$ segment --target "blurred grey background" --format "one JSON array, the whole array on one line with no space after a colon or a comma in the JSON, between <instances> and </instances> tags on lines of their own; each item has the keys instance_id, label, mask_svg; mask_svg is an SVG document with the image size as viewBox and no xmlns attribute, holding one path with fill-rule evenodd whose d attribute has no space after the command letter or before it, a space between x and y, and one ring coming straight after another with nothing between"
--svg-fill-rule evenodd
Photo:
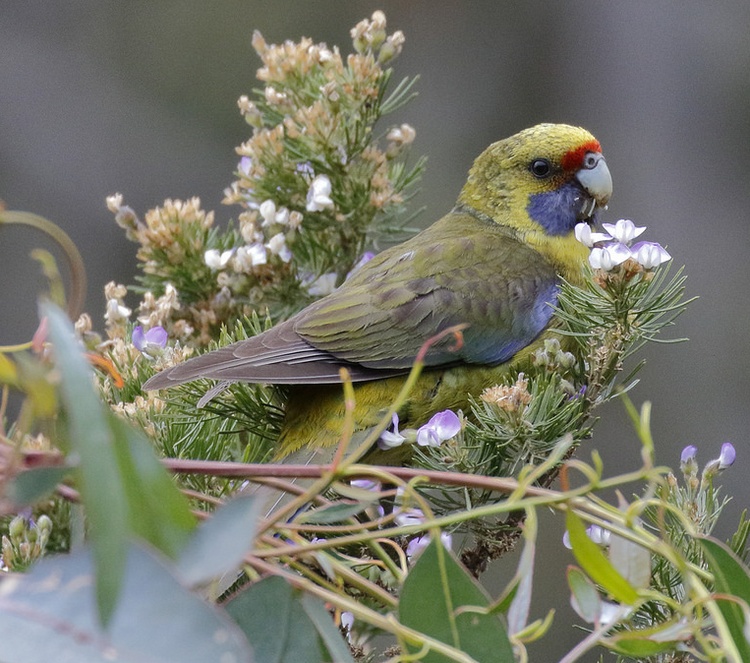
<instances>
[{"instance_id":1,"label":"blurred grey background","mask_svg":"<svg viewBox=\"0 0 750 663\"><path fill-rule=\"evenodd\" d=\"M196 196L224 222L237 211L219 204L237 162L234 148L249 135L235 100L254 87L258 61L249 43L253 29L259 29L270 43L307 36L350 50L349 28L379 7L387 13L389 32L401 28L407 37L404 52L395 64L397 76L420 74L419 97L392 120L410 122L417 130L415 152L429 155L428 169L416 204L428 207L419 220L424 226L450 209L473 158L489 143L542 120L584 125L601 140L616 185L607 220L627 217L648 228L646 238L667 244L677 266L686 264L689 294L701 297L679 321L673 335L690 337L690 343L650 348L635 401L651 400L659 462L676 467L682 446L697 444L701 463L718 454L722 441L733 441L738 452L736 465L720 478L734 498L725 532L750 501L750 484L747 480L750 379L748 346L750 101L750 2L636 1L626 3L483 0L456 2L426 0L366 2L308 1L92 0L61 1L5 0L0 8L0 196L9 208L35 212L56 221L78 244L89 271L88 311L101 322L104 284L111 279L133 284L135 246L126 240L104 205L105 195L119 191L140 214L167 198ZM35 327L35 299L43 282L27 254L41 239L16 229L1 228L2 290L0 344L27 340ZM542 552L548 551L536 584L535 616L541 617L552 604L561 607L545 646L531 649L532 661L555 661L584 635L571 628L563 573L571 558L561 546L562 519L547 518ZM619 403L605 409L591 445L602 453L609 474L636 466L640 450ZM510 573L511 562L495 573Z\"/></svg>"}]
</instances>

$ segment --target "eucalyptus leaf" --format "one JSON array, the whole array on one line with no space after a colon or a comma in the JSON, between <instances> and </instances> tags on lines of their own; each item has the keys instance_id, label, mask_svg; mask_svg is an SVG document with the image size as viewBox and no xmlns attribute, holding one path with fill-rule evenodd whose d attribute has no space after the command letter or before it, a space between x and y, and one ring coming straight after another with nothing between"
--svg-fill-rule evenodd
<instances>
[{"instance_id":1,"label":"eucalyptus leaf","mask_svg":"<svg viewBox=\"0 0 750 663\"><path fill-rule=\"evenodd\" d=\"M125 491L130 530L165 554L174 559L187 543L189 537L195 526L195 518L191 513L187 499L179 490L154 453L152 446L144 436L112 413L108 413L109 425L115 436L115 452Z\"/></svg>"},{"instance_id":2,"label":"eucalyptus leaf","mask_svg":"<svg viewBox=\"0 0 750 663\"><path fill-rule=\"evenodd\" d=\"M367 503L335 503L331 505L311 510L298 517L297 521L312 524L326 524L339 523L364 511L372 502Z\"/></svg>"},{"instance_id":3,"label":"eucalyptus leaf","mask_svg":"<svg viewBox=\"0 0 750 663\"><path fill-rule=\"evenodd\" d=\"M114 611L125 568L126 543L128 512L124 481L120 473L115 446L115 436L109 425L108 414L93 388L91 369L84 359L74 336L72 326L63 311L51 303L42 305L42 315L48 319L49 336L54 348L54 356L61 375L60 387L66 415L67 439L71 450L80 457L77 474L79 490L85 507L92 540L97 604L100 618L106 624Z\"/></svg>"},{"instance_id":4,"label":"eucalyptus leaf","mask_svg":"<svg viewBox=\"0 0 750 663\"><path fill-rule=\"evenodd\" d=\"M22 506L31 505L53 492L58 485L71 473L72 468L64 466L49 466L29 469L18 474L7 484L6 491L7 496L15 505Z\"/></svg>"},{"instance_id":5,"label":"eucalyptus leaf","mask_svg":"<svg viewBox=\"0 0 750 663\"><path fill-rule=\"evenodd\" d=\"M663 653L674 652L679 643L677 642L663 642L655 641L643 636L639 636L637 631L633 632L626 632L608 640L607 645L611 650L619 654L632 658L643 659Z\"/></svg>"},{"instance_id":6,"label":"eucalyptus leaf","mask_svg":"<svg viewBox=\"0 0 750 663\"><path fill-rule=\"evenodd\" d=\"M253 659L250 648L240 630L222 611L190 592L175 579L162 561L142 548L133 546L126 550L126 564L120 599L105 630L100 624L94 594L94 571L91 550L83 549L70 554L44 558L26 574L6 577L0 585L0 653L3 663L109 663L116 661L123 663L205 663L209 661L233 661L237 663L252 663Z\"/></svg>"},{"instance_id":7,"label":"eucalyptus leaf","mask_svg":"<svg viewBox=\"0 0 750 663\"><path fill-rule=\"evenodd\" d=\"M343 651L337 642L332 649L330 642L333 624L329 616L327 625L319 626L322 618L320 611L311 607L312 597L307 597L290 586L284 579L277 577L268 577L243 590L226 605L226 609L244 632L253 647L257 661L264 663L322 663L333 660L337 663L350 663L352 657L339 654ZM321 603L319 608L327 612ZM334 658L333 651L339 652Z\"/></svg>"},{"instance_id":8,"label":"eucalyptus leaf","mask_svg":"<svg viewBox=\"0 0 750 663\"><path fill-rule=\"evenodd\" d=\"M191 587L204 584L235 569L240 565L245 554L252 545L263 505L263 500L251 494L240 494L221 506L198 528L177 560L177 571L182 580Z\"/></svg>"},{"instance_id":9,"label":"eucalyptus leaf","mask_svg":"<svg viewBox=\"0 0 750 663\"><path fill-rule=\"evenodd\" d=\"M596 587L586 575L578 568L573 566L569 566L567 572L567 578L571 593L571 605L577 614L589 624L593 624L597 622L601 614L602 606L601 598Z\"/></svg>"},{"instance_id":10,"label":"eucalyptus leaf","mask_svg":"<svg viewBox=\"0 0 750 663\"><path fill-rule=\"evenodd\" d=\"M745 603L745 608L750 605L750 576L747 566L724 544L717 540L710 537L699 538L710 570L714 576L716 592L736 597ZM741 661L750 661L750 644L745 634L748 627L742 607L733 601L718 599L717 604L726 622L737 650L741 656Z\"/></svg>"},{"instance_id":11,"label":"eucalyptus leaf","mask_svg":"<svg viewBox=\"0 0 750 663\"><path fill-rule=\"evenodd\" d=\"M623 537L614 534L610 536L609 553L609 559L615 569L635 588L645 588L649 586L651 575L651 554L647 549Z\"/></svg>"},{"instance_id":12,"label":"eucalyptus leaf","mask_svg":"<svg viewBox=\"0 0 750 663\"><path fill-rule=\"evenodd\" d=\"M600 547L589 538L582 520L572 510L568 510L566 516L566 523L574 556L585 572L597 583L601 586L616 600L627 605L635 605L638 601L638 594L629 582L617 571L604 554Z\"/></svg>"},{"instance_id":13,"label":"eucalyptus leaf","mask_svg":"<svg viewBox=\"0 0 750 663\"><path fill-rule=\"evenodd\" d=\"M509 663L515 660L505 627L498 616L488 612L490 601L484 591L455 558L439 541L432 540L422 553L405 579L399 604L399 617L402 624L462 651L471 656L478 663ZM433 650L419 660L428 663L444 663L454 660ZM421 644L408 643L409 651L416 652L420 650Z\"/></svg>"}]
</instances>

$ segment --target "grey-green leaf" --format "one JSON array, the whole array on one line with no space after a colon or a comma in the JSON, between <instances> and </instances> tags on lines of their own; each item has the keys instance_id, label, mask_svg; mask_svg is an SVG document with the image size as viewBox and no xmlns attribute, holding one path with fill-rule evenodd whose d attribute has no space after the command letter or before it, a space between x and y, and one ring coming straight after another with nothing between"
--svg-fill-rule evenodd
<instances>
[{"instance_id":1,"label":"grey-green leaf","mask_svg":"<svg viewBox=\"0 0 750 663\"><path fill-rule=\"evenodd\" d=\"M72 326L63 311L51 303L42 305L42 315L48 319L49 337L54 347L54 356L62 377L60 388L67 416L67 437L70 447L80 458L77 474L79 490L85 507L93 544L97 606L102 622L106 624L114 611L124 571L128 513L125 491L116 456L114 436L108 422L107 412L93 389L91 370L85 361L74 337Z\"/></svg>"},{"instance_id":2,"label":"grey-green leaf","mask_svg":"<svg viewBox=\"0 0 750 663\"><path fill-rule=\"evenodd\" d=\"M450 551L446 550L439 541L433 540L422 553L404 581L399 606L399 615L401 623L424 634L467 653L479 663L512 663L515 657L504 626L498 615L483 612L488 609L490 600L483 590L458 562ZM446 663L452 659L432 650L420 660L426 663ZM417 652L420 647L411 647L412 651Z\"/></svg>"},{"instance_id":3,"label":"grey-green leaf","mask_svg":"<svg viewBox=\"0 0 750 663\"><path fill-rule=\"evenodd\" d=\"M253 543L264 500L252 495L239 495L216 510L207 521L198 528L177 560L177 571L182 580L190 586L201 585L230 572L241 564L243 557Z\"/></svg>"},{"instance_id":4,"label":"grey-green leaf","mask_svg":"<svg viewBox=\"0 0 750 663\"><path fill-rule=\"evenodd\" d=\"M18 474L8 483L6 490L7 496L15 505L22 506L31 505L54 491L58 484L62 482L66 476L72 472L72 468L64 466L49 466L29 469Z\"/></svg>"},{"instance_id":5,"label":"grey-green leaf","mask_svg":"<svg viewBox=\"0 0 750 663\"><path fill-rule=\"evenodd\" d=\"M205 663L209 661L231 661L235 663L252 663L254 659L245 637L224 612L204 601L181 585L156 556L134 545L127 552L120 600L106 629L100 627L93 592L94 573L92 558L89 549L43 559L25 575L7 577L0 585L0 639L3 663L107 663L114 661L125 663Z\"/></svg>"},{"instance_id":6,"label":"grey-green leaf","mask_svg":"<svg viewBox=\"0 0 750 663\"><path fill-rule=\"evenodd\" d=\"M324 663L330 661L338 663L353 663L345 644L321 602L294 589L280 577L269 577L242 591L226 605L227 610L247 636L255 653L256 660L265 663Z\"/></svg>"}]
</instances>

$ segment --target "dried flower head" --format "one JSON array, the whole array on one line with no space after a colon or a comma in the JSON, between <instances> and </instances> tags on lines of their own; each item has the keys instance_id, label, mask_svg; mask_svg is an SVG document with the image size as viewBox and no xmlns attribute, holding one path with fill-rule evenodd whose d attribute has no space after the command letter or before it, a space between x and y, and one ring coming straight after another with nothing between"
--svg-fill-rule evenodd
<instances>
[{"instance_id":1,"label":"dried flower head","mask_svg":"<svg viewBox=\"0 0 750 663\"><path fill-rule=\"evenodd\" d=\"M531 401L531 395L528 389L528 382L523 373L519 373L517 380L513 385L495 385L484 390L480 396L481 400L487 403L495 405L505 412L515 412L522 411Z\"/></svg>"}]
</instances>

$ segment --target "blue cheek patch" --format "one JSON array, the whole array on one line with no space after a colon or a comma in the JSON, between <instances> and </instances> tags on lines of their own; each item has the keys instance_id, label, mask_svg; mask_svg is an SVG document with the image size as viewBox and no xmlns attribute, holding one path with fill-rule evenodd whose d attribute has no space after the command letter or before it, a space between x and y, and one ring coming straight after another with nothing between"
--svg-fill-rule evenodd
<instances>
[{"instance_id":1,"label":"blue cheek patch","mask_svg":"<svg viewBox=\"0 0 750 663\"><path fill-rule=\"evenodd\" d=\"M569 182L563 186L553 191L531 195L527 209L529 216L537 223L543 227L548 235L555 236L565 235L572 231L579 221L578 212L581 208L585 195L575 183Z\"/></svg>"}]
</instances>

